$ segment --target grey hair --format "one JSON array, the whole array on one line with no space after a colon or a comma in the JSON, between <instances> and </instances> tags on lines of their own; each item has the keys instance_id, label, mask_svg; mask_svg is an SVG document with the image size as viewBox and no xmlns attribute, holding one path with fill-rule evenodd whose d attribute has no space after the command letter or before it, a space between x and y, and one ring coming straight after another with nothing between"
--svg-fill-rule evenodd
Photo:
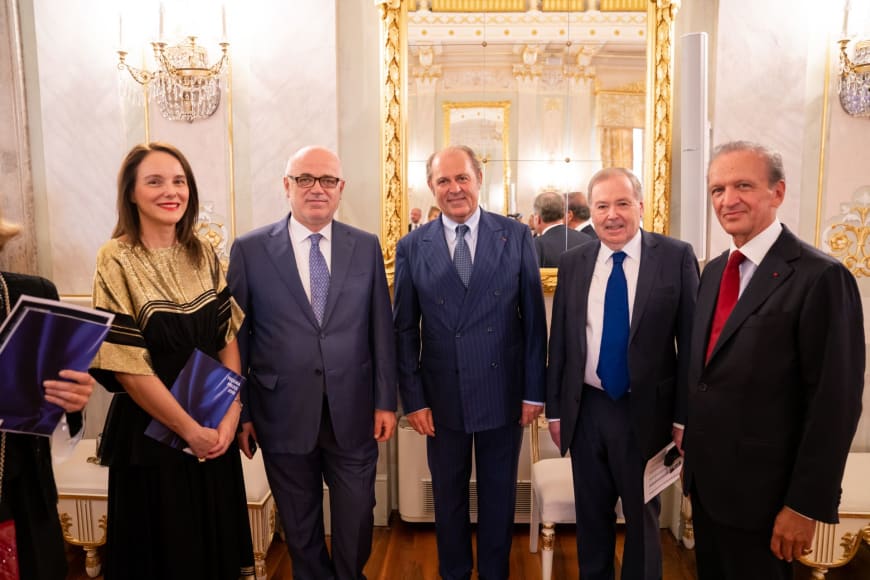
<instances>
[{"instance_id":1,"label":"grey hair","mask_svg":"<svg viewBox=\"0 0 870 580\"><path fill-rule=\"evenodd\" d=\"M620 176L626 177L630 181L634 195L639 202L643 202L643 196L642 185L636 175L628 169L619 167L612 167L602 169L595 173L590 180L587 189L590 203L591 203L594 187L601 182L613 177Z\"/></svg>"},{"instance_id":2,"label":"grey hair","mask_svg":"<svg viewBox=\"0 0 870 580\"><path fill-rule=\"evenodd\" d=\"M707 176L709 180L709 171L713 161L722 155L734 152L748 151L756 154L764 160L768 169L768 185L772 186L780 181L785 181L785 176L783 162L781 154L770 148L761 144L755 142L743 140L737 140L724 143L715 147L711 155L707 170Z\"/></svg>"},{"instance_id":3,"label":"grey hair","mask_svg":"<svg viewBox=\"0 0 870 580\"><path fill-rule=\"evenodd\" d=\"M483 172L481 162L472 148L464 145L451 145L430 155L426 163L426 175L427 183L431 182L432 174L432 167L435 157L448 151L462 151L470 160L479 180L481 177Z\"/></svg>"}]
</instances>

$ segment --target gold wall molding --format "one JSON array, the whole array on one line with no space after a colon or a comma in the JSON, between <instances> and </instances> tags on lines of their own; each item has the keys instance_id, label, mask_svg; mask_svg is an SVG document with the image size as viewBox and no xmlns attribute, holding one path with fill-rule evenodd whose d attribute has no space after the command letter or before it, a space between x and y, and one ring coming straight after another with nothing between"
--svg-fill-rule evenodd
<instances>
[{"instance_id":1,"label":"gold wall molding","mask_svg":"<svg viewBox=\"0 0 870 580\"><path fill-rule=\"evenodd\" d=\"M586 11L586 0L541 0L541 11L545 12L550 11Z\"/></svg>"},{"instance_id":2,"label":"gold wall molding","mask_svg":"<svg viewBox=\"0 0 870 580\"><path fill-rule=\"evenodd\" d=\"M526 10L526 4L527 0L431 0L431 11L436 12L479 12L483 11L496 12L521 12Z\"/></svg>"},{"instance_id":3,"label":"gold wall molding","mask_svg":"<svg viewBox=\"0 0 870 580\"><path fill-rule=\"evenodd\" d=\"M856 278L866 277L870 276L870 249L868 245L870 240L870 196L870 185L859 188L854 193L850 203L841 204L841 214L830 220L822 235L822 250L842 262Z\"/></svg>"},{"instance_id":4,"label":"gold wall molding","mask_svg":"<svg viewBox=\"0 0 870 580\"><path fill-rule=\"evenodd\" d=\"M382 129L381 134L381 205L382 215L381 240L387 276L391 285L394 278L396 245L402 233L407 227L407 216L404 210L405 203L406 177L405 163L407 158L406 117L406 79L407 75L406 48L406 36L404 31L405 9L402 0L375 0L380 9L381 28L380 61L381 93L380 116Z\"/></svg>"},{"instance_id":5,"label":"gold wall molding","mask_svg":"<svg viewBox=\"0 0 870 580\"><path fill-rule=\"evenodd\" d=\"M644 170L644 222L646 230L667 235L669 230L671 182L673 103L673 78L674 20L680 5L680 0L648 0L648 19L650 26L647 51L648 55L647 85L650 89L647 95Z\"/></svg>"},{"instance_id":6,"label":"gold wall molding","mask_svg":"<svg viewBox=\"0 0 870 580\"><path fill-rule=\"evenodd\" d=\"M656 0L600 0L600 12L617 11L635 11L642 12L647 10L647 6L649 2L656 2ZM675 0L678 5L680 0Z\"/></svg>"}]
</instances>

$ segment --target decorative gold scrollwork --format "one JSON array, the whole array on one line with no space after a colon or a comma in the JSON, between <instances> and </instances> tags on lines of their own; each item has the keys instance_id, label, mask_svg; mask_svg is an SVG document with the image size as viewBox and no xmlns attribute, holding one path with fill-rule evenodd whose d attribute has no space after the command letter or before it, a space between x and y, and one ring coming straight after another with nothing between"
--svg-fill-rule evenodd
<instances>
[{"instance_id":1,"label":"decorative gold scrollwork","mask_svg":"<svg viewBox=\"0 0 870 580\"><path fill-rule=\"evenodd\" d=\"M822 235L822 250L841 261L857 278L870 276L870 249L868 245L870 241L870 225L867 220L870 215L870 186L863 186L854 192L850 203L841 204L841 213L830 220Z\"/></svg>"}]
</instances>

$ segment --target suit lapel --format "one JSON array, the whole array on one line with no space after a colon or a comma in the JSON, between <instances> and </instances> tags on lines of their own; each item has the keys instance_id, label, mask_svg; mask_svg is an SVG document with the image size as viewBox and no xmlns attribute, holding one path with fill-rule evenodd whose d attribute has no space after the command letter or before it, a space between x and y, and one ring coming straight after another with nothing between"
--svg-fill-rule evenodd
<instances>
[{"instance_id":1,"label":"suit lapel","mask_svg":"<svg viewBox=\"0 0 870 580\"><path fill-rule=\"evenodd\" d=\"M298 304L300 309L314 326L318 326L309 300L305 293L296 263L296 259L290 238L288 226L289 214L287 219L277 223L269 233L268 237L264 241L266 255L273 264L278 273L280 278Z\"/></svg>"},{"instance_id":2,"label":"suit lapel","mask_svg":"<svg viewBox=\"0 0 870 580\"><path fill-rule=\"evenodd\" d=\"M485 211L481 211L478 234L473 264L472 274L462 307L463 313L462 318L467 319L466 313L485 295L483 289L491 279L500 263L502 254L507 243L507 239L503 228Z\"/></svg>"},{"instance_id":3,"label":"suit lapel","mask_svg":"<svg viewBox=\"0 0 870 580\"><path fill-rule=\"evenodd\" d=\"M349 228L337 221L333 221L332 228L331 259L331 268L329 289L323 319L323 328L327 325L331 313L334 309L344 284L350 265L356 241Z\"/></svg>"},{"instance_id":4,"label":"suit lapel","mask_svg":"<svg viewBox=\"0 0 870 580\"><path fill-rule=\"evenodd\" d=\"M586 330L588 314L588 298L595 267L601 244L597 238L595 242L584 246L579 255L580 259L577 275L581 276L582 284L573 285L576 293L568 299L568 313L575 312L569 316L571 322L570 327L572 332L578 332L578 344L582 344L583 352L579 354L585 362L587 354Z\"/></svg>"},{"instance_id":5,"label":"suit lapel","mask_svg":"<svg viewBox=\"0 0 870 580\"><path fill-rule=\"evenodd\" d=\"M458 295L465 292L465 288L451 259L444 233L443 223L439 218L423 231L423 236L420 250L427 265L432 280L446 281L448 287L445 291L450 295Z\"/></svg>"},{"instance_id":6,"label":"suit lapel","mask_svg":"<svg viewBox=\"0 0 870 580\"><path fill-rule=\"evenodd\" d=\"M715 259L710 261L704 269L703 282L700 286L696 305L693 335L697 340L693 347L706 353L706 348L716 304L720 282L727 262L728 252L726 251Z\"/></svg>"},{"instance_id":7,"label":"suit lapel","mask_svg":"<svg viewBox=\"0 0 870 580\"><path fill-rule=\"evenodd\" d=\"M642 231L641 253L634 305L632 309L632 320L630 328L629 343L633 340L643 316L660 264L660 253L657 240L651 235Z\"/></svg>"},{"instance_id":8,"label":"suit lapel","mask_svg":"<svg viewBox=\"0 0 870 580\"><path fill-rule=\"evenodd\" d=\"M783 230L779 237L757 268L745 290L738 300L726 323L712 352L710 359L714 357L722 345L739 329L749 316L759 308L775 290L791 276L794 270L788 262L798 257L800 252L796 238L783 225Z\"/></svg>"}]
</instances>

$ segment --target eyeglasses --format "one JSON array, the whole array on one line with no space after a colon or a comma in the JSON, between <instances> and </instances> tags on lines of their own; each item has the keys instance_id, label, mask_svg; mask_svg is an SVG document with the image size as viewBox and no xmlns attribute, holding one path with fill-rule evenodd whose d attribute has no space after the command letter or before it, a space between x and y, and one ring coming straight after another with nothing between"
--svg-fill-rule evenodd
<instances>
[{"instance_id":1,"label":"eyeglasses","mask_svg":"<svg viewBox=\"0 0 870 580\"><path fill-rule=\"evenodd\" d=\"M313 187L317 181L324 189L334 189L344 180L340 178L326 175L317 177L306 174L298 176L287 175L286 177L292 180L300 187L306 189Z\"/></svg>"}]
</instances>

